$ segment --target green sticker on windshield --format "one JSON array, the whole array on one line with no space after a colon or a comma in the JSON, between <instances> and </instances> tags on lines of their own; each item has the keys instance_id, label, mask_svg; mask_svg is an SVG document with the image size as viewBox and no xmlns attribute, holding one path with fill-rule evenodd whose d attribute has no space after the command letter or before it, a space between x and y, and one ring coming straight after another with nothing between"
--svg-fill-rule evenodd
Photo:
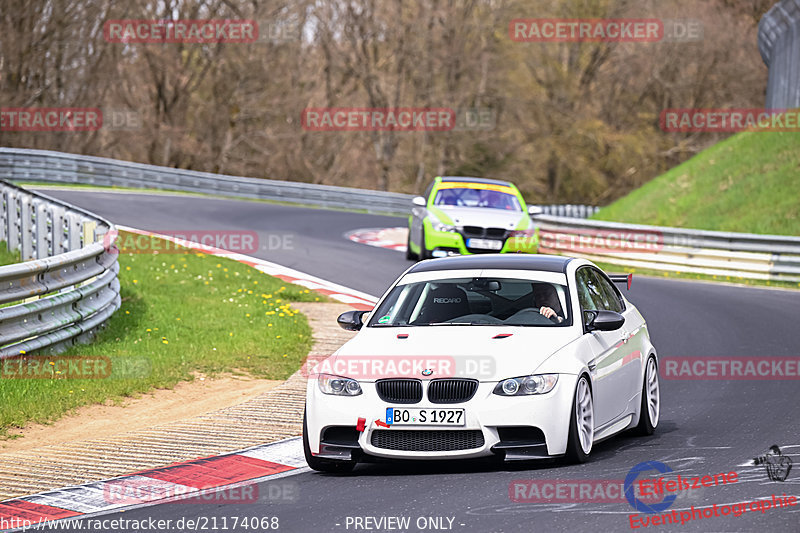
<instances>
[{"instance_id":1,"label":"green sticker on windshield","mask_svg":"<svg viewBox=\"0 0 800 533\"><path fill-rule=\"evenodd\" d=\"M392 319L391 318L389 315L385 315L378 320L378 323L383 324L388 322Z\"/></svg>"}]
</instances>

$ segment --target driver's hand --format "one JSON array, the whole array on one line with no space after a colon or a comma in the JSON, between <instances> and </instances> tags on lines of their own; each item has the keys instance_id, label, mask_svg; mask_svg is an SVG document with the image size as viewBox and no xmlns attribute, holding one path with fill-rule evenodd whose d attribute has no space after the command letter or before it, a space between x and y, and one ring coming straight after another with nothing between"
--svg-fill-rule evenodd
<instances>
[{"instance_id":1,"label":"driver's hand","mask_svg":"<svg viewBox=\"0 0 800 533\"><path fill-rule=\"evenodd\" d=\"M561 322L562 320L552 308L546 306L542 306L539 310L540 314L546 317L551 319L555 317L556 318Z\"/></svg>"}]
</instances>

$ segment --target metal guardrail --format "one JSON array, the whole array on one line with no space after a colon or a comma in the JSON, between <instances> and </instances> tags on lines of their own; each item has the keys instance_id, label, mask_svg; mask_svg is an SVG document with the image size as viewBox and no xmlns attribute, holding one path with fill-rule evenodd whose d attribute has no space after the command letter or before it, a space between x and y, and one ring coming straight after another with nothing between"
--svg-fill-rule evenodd
<instances>
[{"instance_id":1,"label":"metal guardrail","mask_svg":"<svg viewBox=\"0 0 800 533\"><path fill-rule=\"evenodd\" d=\"M604 222L584 219L597 211L597 207L574 205L545 206L539 206L544 213L533 217L541 229L542 250L585 257L594 260L631 267L757 279L800 282L800 238L794 237L719 232ZM236 197L254 198L343 209L358 209L370 212L406 216L410 211L413 195L283 181L221 175L49 151L5 148L0 148L0 177L17 180L172 190ZM586 246L584 241L599 233L608 234L641 233L656 241L648 247L636 249L622 249L605 246Z\"/></svg>"},{"instance_id":2,"label":"metal guardrail","mask_svg":"<svg viewBox=\"0 0 800 533\"><path fill-rule=\"evenodd\" d=\"M371 213L400 214L406 215L410 212L412 195L383 192L352 188L223 175L58 152L38 150L0 148L0 178L18 181L33 181L168 190L288 202L315 206L364 210Z\"/></svg>"},{"instance_id":3,"label":"metal guardrail","mask_svg":"<svg viewBox=\"0 0 800 533\"><path fill-rule=\"evenodd\" d=\"M584 219L588 218L595 214L600 208L595 206L568 204L561 204L545 205L533 204L542 210L542 215L549 215L559 217L577 218Z\"/></svg>"},{"instance_id":4,"label":"metal guardrail","mask_svg":"<svg viewBox=\"0 0 800 533\"><path fill-rule=\"evenodd\" d=\"M8 148L0 148L0 177L8 180L45 182L169 190L276 201L332 208L364 210L371 213L406 216L411 212L413 195L324 185L223 175L51 151ZM573 205L544 205L539 207L547 214L585 218L597 211L596 207Z\"/></svg>"},{"instance_id":5,"label":"metal guardrail","mask_svg":"<svg viewBox=\"0 0 800 533\"><path fill-rule=\"evenodd\" d=\"M779 0L760 20L758 28L758 47L763 60L768 69L768 77L765 107L769 109L794 109L800 106L800 0Z\"/></svg>"},{"instance_id":6,"label":"metal guardrail","mask_svg":"<svg viewBox=\"0 0 800 533\"><path fill-rule=\"evenodd\" d=\"M45 350L57 352L73 344L90 340L96 331L120 306L117 251L114 245L117 231L110 222L87 211L44 195L27 191L5 181L0 181L1 204L0 209L0 239L7 243L9 250L19 250L24 262L0 267L0 304L13 304L0 308L0 359Z\"/></svg>"},{"instance_id":7,"label":"metal guardrail","mask_svg":"<svg viewBox=\"0 0 800 533\"><path fill-rule=\"evenodd\" d=\"M618 265L648 269L694 273L715 276L794 282L800 282L800 237L710 231L630 224L539 215L533 218L540 229L540 251L566 254Z\"/></svg>"}]
</instances>

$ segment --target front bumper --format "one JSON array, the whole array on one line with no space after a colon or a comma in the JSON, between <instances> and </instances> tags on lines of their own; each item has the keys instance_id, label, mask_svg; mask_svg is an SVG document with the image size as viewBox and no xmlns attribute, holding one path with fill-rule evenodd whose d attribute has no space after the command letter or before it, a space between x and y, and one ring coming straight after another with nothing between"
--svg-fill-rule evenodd
<instances>
[{"instance_id":1,"label":"front bumper","mask_svg":"<svg viewBox=\"0 0 800 533\"><path fill-rule=\"evenodd\" d=\"M347 460L362 454L382 458L431 460L436 459L477 458L501 454L510 459L529 459L563 455L566 451L570 416L576 379L573 375L560 375L558 384L551 392L541 395L504 397L491 393L498 382L480 383L477 392L469 401L455 404L433 404L424 397L420 403L399 405L387 403L380 399L373 383L361 383L363 393L355 397L325 395L319 389L315 379L309 379L307 394L307 423L309 444L312 453L325 458ZM376 431L400 432L405 431L479 431L482 436L482 444L473 448L430 451L399 450L380 447L381 439L372 439ZM382 427L376 424L376 420L385 422L387 407L429 408L440 409L464 408L466 425L456 427L419 425ZM509 428L538 428L544 438L541 444L505 440L500 437L509 434ZM322 436L346 427L355 438L353 442L322 440ZM367 421L363 432L355 432L359 417ZM422 381L426 390L428 382Z\"/></svg>"},{"instance_id":2,"label":"front bumper","mask_svg":"<svg viewBox=\"0 0 800 533\"><path fill-rule=\"evenodd\" d=\"M425 245L432 252L438 251L444 255L456 254L463 255L478 253L536 253L538 249L538 231L526 236L510 236L503 239L490 239L494 240L502 240L504 246L499 250L484 249L486 250L467 249L465 236L458 232L436 231L426 223L425 234Z\"/></svg>"}]
</instances>

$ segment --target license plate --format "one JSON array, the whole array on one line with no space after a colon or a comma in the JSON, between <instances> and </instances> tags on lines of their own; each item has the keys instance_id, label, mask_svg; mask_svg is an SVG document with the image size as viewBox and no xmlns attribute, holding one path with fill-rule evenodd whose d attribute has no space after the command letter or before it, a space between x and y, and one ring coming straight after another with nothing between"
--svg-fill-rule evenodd
<instances>
[{"instance_id":1,"label":"license plate","mask_svg":"<svg viewBox=\"0 0 800 533\"><path fill-rule=\"evenodd\" d=\"M466 246L472 248L498 250L502 249L503 244L502 241L486 239L481 239L471 238L467 240Z\"/></svg>"},{"instance_id":2,"label":"license plate","mask_svg":"<svg viewBox=\"0 0 800 533\"><path fill-rule=\"evenodd\" d=\"M465 416L464 409L402 408L387 408L386 413L386 423L392 425L425 425L448 426L465 426Z\"/></svg>"}]
</instances>

